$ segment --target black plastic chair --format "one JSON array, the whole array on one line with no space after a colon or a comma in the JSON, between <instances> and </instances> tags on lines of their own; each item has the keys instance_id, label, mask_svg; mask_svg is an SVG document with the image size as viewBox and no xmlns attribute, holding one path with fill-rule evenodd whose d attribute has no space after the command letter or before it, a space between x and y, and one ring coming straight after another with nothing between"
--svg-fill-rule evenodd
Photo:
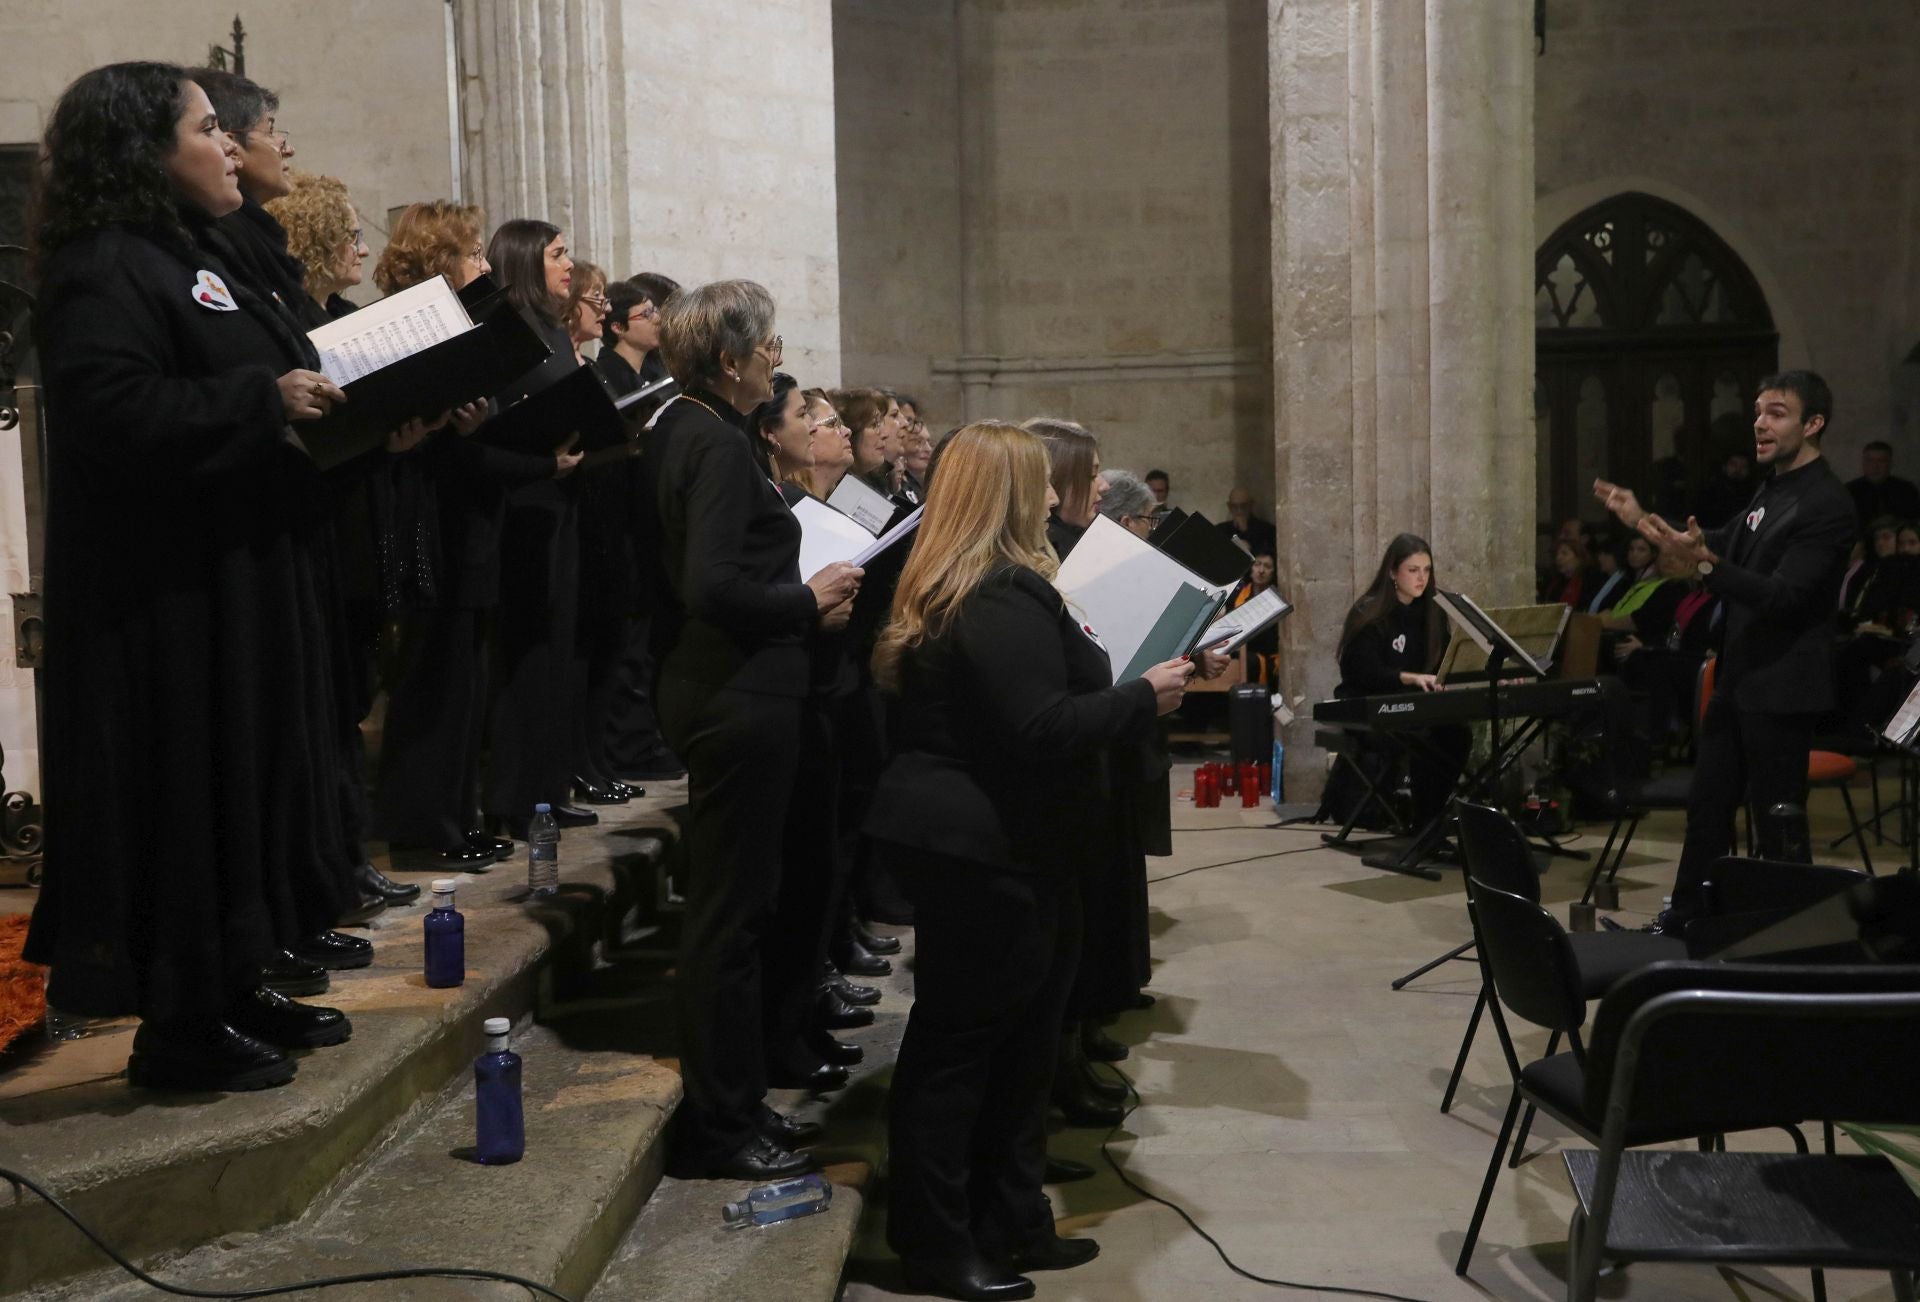
<instances>
[{"instance_id":1,"label":"black plastic chair","mask_svg":"<svg viewBox=\"0 0 1920 1302\"><path fill-rule=\"evenodd\" d=\"M1456 1274L1465 1275L1522 1104L1541 1109L1590 1143L1599 1144L1602 1113L1587 1102L1588 1052L1579 1033L1586 1019L1586 1003L1569 935L1541 904L1470 878L1470 908L1483 969L1496 996L1489 1005L1514 1086L1456 1267ZM1741 1130L1776 1126L1789 1130L1798 1152L1806 1152L1805 1140L1794 1126L1801 1116L1729 1107L1713 1126L1657 1120L1624 1127L1623 1142L1630 1146L1666 1143ZM1568 1039L1571 1048L1522 1065L1507 1027L1503 1010ZM1695 964L1663 962L1644 968L1621 981L1622 992L1654 973ZM1617 992L1600 1005L1604 1010L1617 996Z\"/></svg>"},{"instance_id":2,"label":"black plastic chair","mask_svg":"<svg viewBox=\"0 0 1920 1302\"><path fill-rule=\"evenodd\" d=\"M1726 1132L1785 1119L1838 1118L1881 1124L1920 1124L1920 968L1682 963L1658 965L1628 979L1605 999L1596 1018L1579 1103L1583 1117L1602 1119L1596 1151L1564 1154L1578 1203L1569 1228L1569 1299L1592 1302L1602 1264L1649 1260L1813 1267L1818 1295L1823 1266L1888 1271L1899 1302L1916 1302L1915 1276L1920 1270L1920 1201L1886 1157L1804 1153L1630 1152L1649 1133Z\"/></svg>"},{"instance_id":3,"label":"black plastic chair","mask_svg":"<svg viewBox=\"0 0 1920 1302\"><path fill-rule=\"evenodd\" d=\"M1854 868L1727 856L1715 862L1701 888L1702 914L1686 929L1688 955L1705 958L1804 909L1809 908L1868 879L1869 873Z\"/></svg>"},{"instance_id":4,"label":"black plastic chair","mask_svg":"<svg viewBox=\"0 0 1920 1302\"><path fill-rule=\"evenodd\" d=\"M1539 903L1538 869L1524 835L1503 812L1490 807L1457 801L1458 835L1469 878ZM1628 973L1653 962L1687 957L1686 945L1679 938L1632 931L1607 931L1568 934L1583 999L1598 999ZM1491 990L1484 979L1441 1102L1441 1112L1449 1111ZM1522 1121L1512 1163L1517 1166L1532 1121L1530 1108ZM1551 1055L1559 1045L1557 1032L1550 1040L1547 1052Z\"/></svg>"}]
</instances>

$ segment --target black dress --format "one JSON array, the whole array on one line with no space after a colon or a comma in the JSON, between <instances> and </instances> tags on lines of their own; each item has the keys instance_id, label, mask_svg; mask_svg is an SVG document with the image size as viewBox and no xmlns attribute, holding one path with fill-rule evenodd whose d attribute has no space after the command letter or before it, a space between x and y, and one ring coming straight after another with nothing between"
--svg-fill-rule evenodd
<instances>
[{"instance_id":1,"label":"black dress","mask_svg":"<svg viewBox=\"0 0 1920 1302\"><path fill-rule=\"evenodd\" d=\"M711 392L693 389L662 412L644 459L657 533L657 577L664 581L654 634L670 647L662 658L658 698L665 737L689 767L688 809L682 826L689 878L675 996L686 1101L677 1114L679 1160L690 1173L724 1162L752 1139L767 1087L764 1011L777 992L816 974L773 970L765 950L784 874L782 847L801 751L804 706L811 673L806 637L818 622L818 603L798 575L800 528L755 450L743 416Z\"/></svg>"},{"instance_id":2,"label":"black dress","mask_svg":"<svg viewBox=\"0 0 1920 1302\"><path fill-rule=\"evenodd\" d=\"M274 950L325 929L346 904L321 849L339 826L326 634L310 549L324 512L320 474L287 434L276 377L312 362L299 332L217 258L203 218L190 218L191 246L160 233L110 227L57 252L43 273L40 341L50 409L47 614L59 644L43 673L49 878L34 913L26 956L52 968L50 1002L89 1016L136 1013L161 1023L219 1018ZM199 297L204 272L223 280L234 311Z\"/></svg>"},{"instance_id":3,"label":"black dress","mask_svg":"<svg viewBox=\"0 0 1920 1302\"><path fill-rule=\"evenodd\" d=\"M1141 745L1155 719L1155 694L1143 678L1113 687L1107 654L1083 632L1052 585L1032 570L1008 566L989 576L964 602L949 632L906 652L900 668L896 750L865 828L894 858L916 906L915 999L893 1077L889 1134L889 1242L905 1259L946 1260L1025 1247L1052 1234L1051 1212L1041 1188L1045 1165L1045 1118L1059 1030L1079 956L1081 879L1108 867L1112 819L1109 754Z\"/></svg>"},{"instance_id":4,"label":"black dress","mask_svg":"<svg viewBox=\"0 0 1920 1302\"><path fill-rule=\"evenodd\" d=\"M483 801L486 812L517 833L532 816L537 803L564 804L570 793L570 760L579 683L575 655L580 580L579 473L555 479L548 459L548 473L509 488L500 536L500 601L493 631L493 696L488 725L488 771ZM566 328L542 324L541 332L552 351L548 358L501 392L501 407L510 407L564 378L579 365Z\"/></svg>"}]
</instances>

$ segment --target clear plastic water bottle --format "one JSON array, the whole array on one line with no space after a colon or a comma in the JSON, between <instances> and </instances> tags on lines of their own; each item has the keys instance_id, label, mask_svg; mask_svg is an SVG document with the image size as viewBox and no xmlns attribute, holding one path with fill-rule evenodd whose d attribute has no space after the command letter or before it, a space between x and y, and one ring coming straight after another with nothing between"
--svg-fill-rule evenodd
<instances>
[{"instance_id":1,"label":"clear plastic water bottle","mask_svg":"<svg viewBox=\"0 0 1920 1302\"><path fill-rule=\"evenodd\" d=\"M1270 798L1273 804L1277 806L1284 803L1284 762L1285 748L1276 728L1276 734L1272 749Z\"/></svg>"},{"instance_id":2,"label":"clear plastic water bottle","mask_svg":"<svg viewBox=\"0 0 1920 1302\"><path fill-rule=\"evenodd\" d=\"M508 1048L510 1023L506 1017L487 1018L482 1027L489 1038L488 1049L475 1060L476 1106L476 1157L481 1164L502 1165L519 1161L525 1152L522 1092L522 1059Z\"/></svg>"},{"instance_id":3,"label":"clear plastic water bottle","mask_svg":"<svg viewBox=\"0 0 1920 1302\"><path fill-rule=\"evenodd\" d=\"M464 980L464 918L455 908L455 895L458 879L439 879L432 882L432 909L423 924L425 943L424 977L428 987L444 988L460 986Z\"/></svg>"},{"instance_id":4,"label":"clear plastic water bottle","mask_svg":"<svg viewBox=\"0 0 1920 1302\"><path fill-rule=\"evenodd\" d=\"M560 832L548 803L539 803L529 824L528 835L529 846L528 883L531 894L536 897L551 896L557 892L559 881L559 852Z\"/></svg>"},{"instance_id":5,"label":"clear plastic water bottle","mask_svg":"<svg viewBox=\"0 0 1920 1302\"><path fill-rule=\"evenodd\" d=\"M832 1197L832 1186L822 1175L813 1173L758 1186L749 1190L742 1200L724 1203L721 1210L723 1222L731 1229L748 1225L763 1226L828 1210Z\"/></svg>"}]
</instances>

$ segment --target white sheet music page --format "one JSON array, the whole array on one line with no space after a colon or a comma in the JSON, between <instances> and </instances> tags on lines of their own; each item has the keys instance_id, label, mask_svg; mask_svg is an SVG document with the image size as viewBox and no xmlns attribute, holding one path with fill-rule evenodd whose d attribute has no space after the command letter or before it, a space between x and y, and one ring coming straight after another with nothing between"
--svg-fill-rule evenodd
<instances>
[{"instance_id":1,"label":"white sheet music page","mask_svg":"<svg viewBox=\"0 0 1920 1302\"><path fill-rule=\"evenodd\" d=\"M894 506L891 500L852 474L847 474L827 500L834 508L862 525L872 534L877 536L885 530L894 513Z\"/></svg>"},{"instance_id":2,"label":"white sheet music page","mask_svg":"<svg viewBox=\"0 0 1920 1302\"><path fill-rule=\"evenodd\" d=\"M337 384L342 386L473 328L473 322L445 277L435 276L308 333L321 357L321 370Z\"/></svg>"},{"instance_id":3,"label":"white sheet music page","mask_svg":"<svg viewBox=\"0 0 1920 1302\"><path fill-rule=\"evenodd\" d=\"M1210 626L1202 641L1202 645L1231 630L1231 636L1217 650L1228 654L1238 650L1247 640L1284 616L1291 608L1274 587L1263 592L1224 614Z\"/></svg>"},{"instance_id":4,"label":"white sheet music page","mask_svg":"<svg viewBox=\"0 0 1920 1302\"><path fill-rule=\"evenodd\" d=\"M830 506L810 497L803 497L790 507L802 529L799 569L803 583L828 565L837 561L852 562L874 544L874 538L861 526Z\"/></svg>"}]
</instances>

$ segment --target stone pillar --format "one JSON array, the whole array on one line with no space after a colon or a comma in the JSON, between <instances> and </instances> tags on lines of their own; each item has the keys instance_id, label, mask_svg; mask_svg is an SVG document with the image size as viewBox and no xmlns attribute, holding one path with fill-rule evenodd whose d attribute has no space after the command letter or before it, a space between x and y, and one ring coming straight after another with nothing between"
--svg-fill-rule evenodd
<instances>
[{"instance_id":1,"label":"stone pillar","mask_svg":"<svg viewBox=\"0 0 1920 1302\"><path fill-rule=\"evenodd\" d=\"M1323 768L1304 715L1337 683L1336 647L1345 612L1372 578L1387 541L1403 530L1430 540L1442 582L1489 605L1518 604L1530 593L1534 455L1531 431L1532 66L1530 6L1508 0L1269 0L1276 506L1281 584L1297 608L1283 628L1283 693L1303 719L1288 735L1297 789L1317 789Z\"/></svg>"}]
</instances>

